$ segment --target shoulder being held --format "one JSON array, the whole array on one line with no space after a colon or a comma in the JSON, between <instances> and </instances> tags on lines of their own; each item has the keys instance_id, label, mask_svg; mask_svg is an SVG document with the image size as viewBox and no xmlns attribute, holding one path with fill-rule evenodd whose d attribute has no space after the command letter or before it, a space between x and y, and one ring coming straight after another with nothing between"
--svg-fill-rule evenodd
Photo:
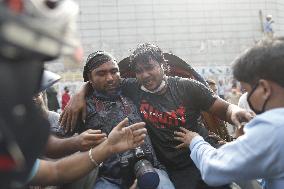
<instances>
[{"instance_id":1,"label":"shoulder being held","mask_svg":"<svg viewBox=\"0 0 284 189\"><path fill-rule=\"evenodd\" d=\"M182 85L198 86L205 86L205 85L197 80L189 78L176 77L172 77L172 79Z\"/></svg>"}]
</instances>

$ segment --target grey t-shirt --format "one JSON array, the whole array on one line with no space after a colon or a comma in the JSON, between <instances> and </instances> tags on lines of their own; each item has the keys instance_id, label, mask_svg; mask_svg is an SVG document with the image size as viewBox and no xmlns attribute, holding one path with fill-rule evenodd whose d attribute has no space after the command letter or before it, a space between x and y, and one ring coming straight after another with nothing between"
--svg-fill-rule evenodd
<instances>
[{"instance_id":1,"label":"grey t-shirt","mask_svg":"<svg viewBox=\"0 0 284 189\"><path fill-rule=\"evenodd\" d=\"M62 128L59 124L59 120L60 114L59 114L56 112L52 111L48 111L48 120L50 124L50 127L51 133L61 137L65 136L65 134Z\"/></svg>"}]
</instances>

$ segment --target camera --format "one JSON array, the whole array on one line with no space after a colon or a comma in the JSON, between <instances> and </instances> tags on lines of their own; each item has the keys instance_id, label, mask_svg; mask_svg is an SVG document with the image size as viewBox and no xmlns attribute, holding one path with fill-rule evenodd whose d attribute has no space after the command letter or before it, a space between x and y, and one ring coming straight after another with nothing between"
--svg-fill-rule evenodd
<instances>
[{"instance_id":1,"label":"camera","mask_svg":"<svg viewBox=\"0 0 284 189\"><path fill-rule=\"evenodd\" d=\"M142 189L154 189L158 186L160 181L159 176L152 165L151 161L153 162L152 154L150 149L146 147L148 146L147 145L143 145L143 146L135 148L135 149L127 151L121 155L120 160L121 171L123 180L125 186L131 186L136 178L137 178L137 183L139 188Z\"/></svg>"}]
</instances>

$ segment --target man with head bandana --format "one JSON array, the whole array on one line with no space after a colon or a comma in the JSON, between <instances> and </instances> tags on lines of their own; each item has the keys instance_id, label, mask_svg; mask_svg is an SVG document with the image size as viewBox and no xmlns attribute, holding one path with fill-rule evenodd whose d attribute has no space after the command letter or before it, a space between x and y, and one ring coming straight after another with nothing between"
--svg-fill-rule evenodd
<instances>
[{"instance_id":1,"label":"man with head bandana","mask_svg":"<svg viewBox=\"0 0 284 189\"><path fill-rule=\"evenodd\" d=\"M191 152L190 156L196 165L200 170L203 178L207 183L215 186L235 181L258 179L264 179L264 184L266 189L282 189L284 186L284 139L284 100L284 38L276 38L263 41L248 50L235 60L233 68L233 73L236 79L240 81L243 88L248 92L247 98L250 108L258 115L244 126L244 135L234 141L224 145L220 148L216 149L206 142L196 133L184 129L176 133L176 139L182 142L184 146L190 148Z\"/></svg>"}]
</instances>

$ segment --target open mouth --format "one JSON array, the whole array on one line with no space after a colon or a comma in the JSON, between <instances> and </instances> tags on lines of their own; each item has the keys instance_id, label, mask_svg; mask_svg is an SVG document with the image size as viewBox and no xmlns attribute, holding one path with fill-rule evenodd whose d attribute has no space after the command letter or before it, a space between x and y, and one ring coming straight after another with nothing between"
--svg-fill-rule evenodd
<instances>
[{"instance_id":1,"label":"open mouth","mask_svg":"<svg viewBox=\"0 0 284 189\"><path fill-rule=\"evenodd\" d=\"M146 86L150 86L154 83L153 82L152 80L147 80L143 82L143 85Z\"/></svg>"},{"instance_id":2,"label":"open mouth","mask_svg":"<svg viewBox=\"0 0 284 189\"><path fill-rule=\"evenodd\" d=\"M105 89L110 90L116 90L117 87L114 85L109 85L105 87L107 88Z\"/></svg>"}]
</instances>

